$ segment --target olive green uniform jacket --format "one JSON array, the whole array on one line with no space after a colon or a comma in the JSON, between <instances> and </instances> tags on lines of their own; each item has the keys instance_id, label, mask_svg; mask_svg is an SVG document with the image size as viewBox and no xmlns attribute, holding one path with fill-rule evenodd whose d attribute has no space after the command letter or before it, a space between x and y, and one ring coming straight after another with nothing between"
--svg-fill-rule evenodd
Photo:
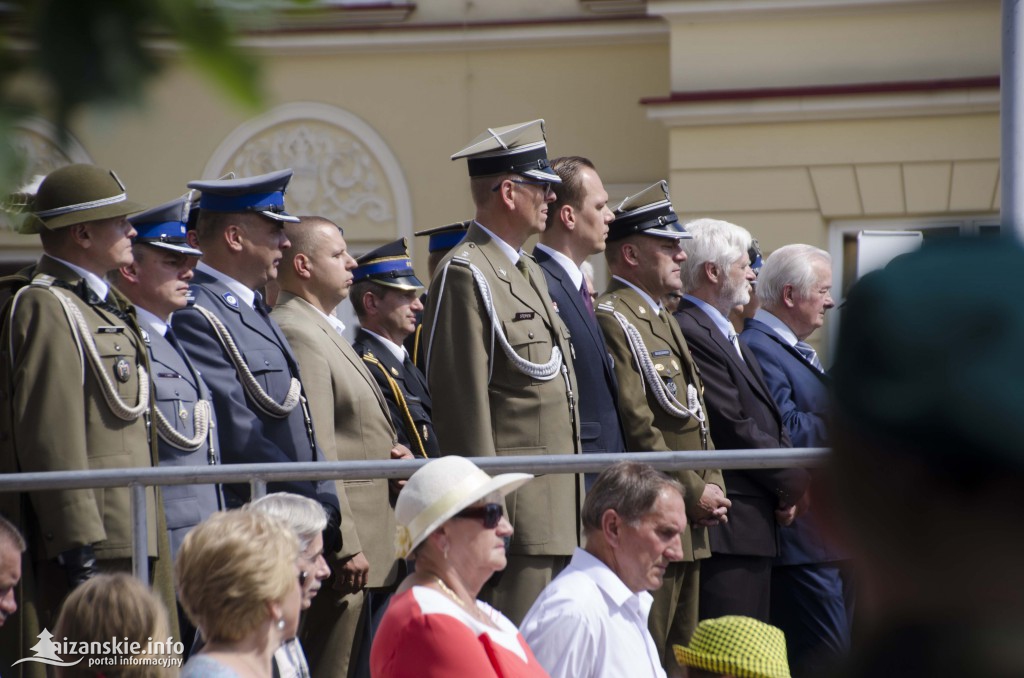
<instances>
[{"instance_id":1,"label":"olive green uniform jacket","mask_svg":"<svg viewBox=\"0 0 1024 678\"><path fill-rule=\"evenodd\" d=\"M93 294L82 295L54 284L53 289L32 285L6 304L0 334L0 471L5 473L147 467L156 465L156 449L146 430L153 395L144 414L128 422L115 415L104 397L99 378L73 336L69 321L55 293L64 295L82 314L106 375L127 407L139 403L139 365L148 370L147 354L130 303L111 287L107 305L100 304ZM53 561L62 551L92 543L100 569L127 569L132 555L132 519L129 488L38 491L19 495L0 495L0 510L25 532L29 546L24 576L19 625L26 637L20 642L36 643L32 631L53 624L56 607L67 591L65 572ZM44 254L37 265L18 274L27 280L41 274L83 291L85 282L75 271ZM149 556L158 556L158 544L168 544L161 504L152 488L146 489ZM171 605L169 559L158 569L154 583ZM31 656L26 645L16 657ZM110 310L116 307L123 317Z\"/></svg>"},{"instance_id":2,"label":"olive green uniform jacket","mask_svg":"<svg viewBox=\"0 0 1024 678\"><path fill-rule=\"evenodd\" d=\"M445 256L433 279L425 311L423 337L428 342L426 371L433 402L433 422L444 453L466 456L566 455L580 453L574 400L576 387L568 329L559 318L547 290L543 271L530 255L522 254L529 271L529 280L475 221L463 241ZM515 530L509 550L510 555L543 556L570 556L579 542L578 518L582 499L580 475L552 474L536 479L505 499L509 518ZM552 379L542 380L525 375L510 360L491 331L499 328L518 355L534 363L548 363L555 346L562 352L564 369ZM485 280L492 300L496 327L491 323L469 265L475 266Z\"/></svg>"}]
</instances>

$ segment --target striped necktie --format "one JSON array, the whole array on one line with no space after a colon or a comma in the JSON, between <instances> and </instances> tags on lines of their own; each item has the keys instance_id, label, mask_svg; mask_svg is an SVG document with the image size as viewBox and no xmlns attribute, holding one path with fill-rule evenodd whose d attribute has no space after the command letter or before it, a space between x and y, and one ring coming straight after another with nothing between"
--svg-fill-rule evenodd
<instances>
[{"instance_id":1,"label":"striped necktie","mask_svg":"<svg viewBox=\"0 0 1024 678\"><path fill-rule=\"evenodd\" d=\"M795 345L796 350L804 357L807 362L820 372L823 372L822 365L814 349L808 344L802 341L798 341Z\"/></svg>"}]
</instances>

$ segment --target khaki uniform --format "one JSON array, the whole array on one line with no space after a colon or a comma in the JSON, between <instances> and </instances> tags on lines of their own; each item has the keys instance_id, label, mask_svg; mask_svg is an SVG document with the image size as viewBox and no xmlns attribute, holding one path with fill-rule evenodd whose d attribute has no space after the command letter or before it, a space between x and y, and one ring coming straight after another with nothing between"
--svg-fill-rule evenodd
<instances>
[{"instance_id":1,"label":"khaki uniform","mask_svg":"<svg viewBox=\"0 0 1024 678\"><path fill-rule=\"evenodd\" d=\"M348 343L311 304L293 294L282 292L272 315L285 335L299 364L311 414L326 461L388 460L397 439L383 396L362 360ZM394 587L399 573L399 565L395 553L396 524L389 497L388 480L381 478L370 480L349 480L336 482L336 487L341 506L342 549L331 561L332 577L327 580L306 616L302 642L316 678L348 675L353 646L362 635L361 612L364 600L364 592L345 596L340 604L332 587L341 562L362 551L370 565L368 588Z\"/></svg>"},{"instance_id":2,"label":"khaki uniform","mask_svg":"<svg viewBox=\"0 0 1024 678\"><path fill-rule=\"evenodd\" d=\"M433 402L433 422L444 453L468 456L566 455L580 453L574 398L576 387L568 329L558 317L546 287L543 271L529 255L523 255L530 278L524 276L485 231L474 222L463 241L444 258L433 279L424 318L424 338L428 342L427 379ZM509 550L509 564L495 590L482 593L516 624L521 620L540 591L566 563L579 542L579 516L582 500L581 477L567 474L549 474L534 481L504 499L514 531ZM547 363L555 346L563 355L563 370L547 381L528 376L513 364L491 332L501 330L517 355L533 363ZM493 328L470 266L476 266L488 286L498 327Z\"/></svg>"},{"instance_id":3,"label":"khaki uniform","mask_svg":"<svg viewBox=\"0 0 1024 678\"><path fill-rule=\"evenodd\" d=\"M678 323L663 309L660 315L655 315L649 305L635 289L613 279L606 293L599 298L596 313L609 350L613 357L619 388L619 404L627 448L631 451L669 451L713 449L709 436L701 434L699 423L693 418L682 419L669 414L656 400L653 389L645 386L621 325L612 313L619 312L636 328L657 371L670 390L675 389L679 401L684 402L687 384L697 386L702 410L706 411L703 400L703 386ZM671 644L687 644L697 622L699 560L710 557L707 528L696 525L688 517L688 526L682 537L684 560L669 567L663 587L654 593L655 601L650 618L651 630L664 662L674 662ZM721 470L704 469L699 471L680 471L673 474L684 487L687 513L691 515L708 482L725 488Z\"/></svg>"},{"instance_id":4,"label":"khaki uniform","mask_svg":"<svg viewBox=\"0 0 1024 678\"><path fill-rule=\"evenodd\" d=\"M139 366L148 367L146 348L137 330L133 311L127 301L112 288L108 295L109 305L120 310L127 320L98 302L75 271L45 255L37 266L22 273L27 279L37 275L36 282L7 303L0 340L0 467L3 473L149 467L155 464L155 447L148 438L147 425L151 398L143 414L127 421L115 415L105 399L100 381L74 338L69 321L57 296L61 295L81 311L106 375L127 407L139 404ZM30 655L28 648L37 642L35 635L43 627L53 627L58 606L67 591L66 574L53 560L63 551L92 543L101 570L128 570L132 555L132 519L129 488L38 491L21 495L0 495L3 512L25 531L29 545L18 622L4 625L4 654L13 653L14 659ZM162 511L152 488L147 489L149 556L158 556L158 540L167 544ZM8 642L21 630L20 651ZM158 576L155 586L167 585L166 577Z\"/></svg>"}]
</instances>

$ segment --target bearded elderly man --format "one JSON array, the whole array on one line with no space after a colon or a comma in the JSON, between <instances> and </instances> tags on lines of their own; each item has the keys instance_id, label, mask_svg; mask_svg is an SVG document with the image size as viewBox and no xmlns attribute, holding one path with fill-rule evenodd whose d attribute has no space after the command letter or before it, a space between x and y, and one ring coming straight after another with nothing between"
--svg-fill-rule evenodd
<instances>
[{"instance_id":1,"label":"bearded elderly man","mask_svg":"<svg viewBox=\"0 0 1024 678\"><path fill-rule=\"evenodd\" d=\"M684 296L675 315L702 376L711 437L716 449L780 448L790 446L790 440L755 356L740 344L727 316L733 307L750 303L750 283L754 278L749 256L753 238L746 229L724 221L701 219L687 223L686 228L692 239L682 242L687 255L680 272ZM711 558L702 566L699 615L704 619L741 614L768 623L772 558L779 554L775 520L785 525L792 522L810 479L804 469L760 469L752 470L727 470L723 473L732 503L729 522L710 534Z\"/></svg>"},{"instance_id":2,"label":"bearded elderly man","mask_svg":"<svg viewBox=\"0 0 1024 678\"><path fill-rule=\"evenodd\" d=\"M665 677L658 651L647 625L654 599L649 592L662 586L668 564L684 558L681 535L686 526L683 486L646 464L620 462L603 470L587 494L582 513L586 546L576 550L568 567L547 587L528 612L520 631L542 666L555 678L641 677Z\"/></svg>"}]
</instances>

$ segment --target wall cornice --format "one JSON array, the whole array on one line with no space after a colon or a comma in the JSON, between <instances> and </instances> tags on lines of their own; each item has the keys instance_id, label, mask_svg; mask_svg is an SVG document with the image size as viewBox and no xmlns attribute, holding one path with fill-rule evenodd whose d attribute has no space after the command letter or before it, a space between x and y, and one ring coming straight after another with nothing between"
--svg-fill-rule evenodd
<instances>
[{"instance_id":1,"label":"wall cornice","mask_svg":"<svg viewBox=\"0 0 1024 678\"><path fill-rule=\"evenodd\" d=\"M697 22L744 20L756 18L784 18L796 15L803 17L837 14L876 13L884 11L903 11L917 9L933 9L944 6L976 9L978 5L987 4L998 5L998 0L648 0L648 13L665 17L670 20Z\"/></svg>"},{"instance_id":2,"label":"wall cornice","mask_svg":"<svg viewBox=\"0 0 1024 678\"><path fill-rule=\"evenodd\" d=\"M746 90L725 90L673 93L670 97L641 99L649 119L662 121L668 127L803 121L948 115L998 112L1000 103L999 80L997 76L950 80L870 83Z\"/></svg>"}]
</instances>

